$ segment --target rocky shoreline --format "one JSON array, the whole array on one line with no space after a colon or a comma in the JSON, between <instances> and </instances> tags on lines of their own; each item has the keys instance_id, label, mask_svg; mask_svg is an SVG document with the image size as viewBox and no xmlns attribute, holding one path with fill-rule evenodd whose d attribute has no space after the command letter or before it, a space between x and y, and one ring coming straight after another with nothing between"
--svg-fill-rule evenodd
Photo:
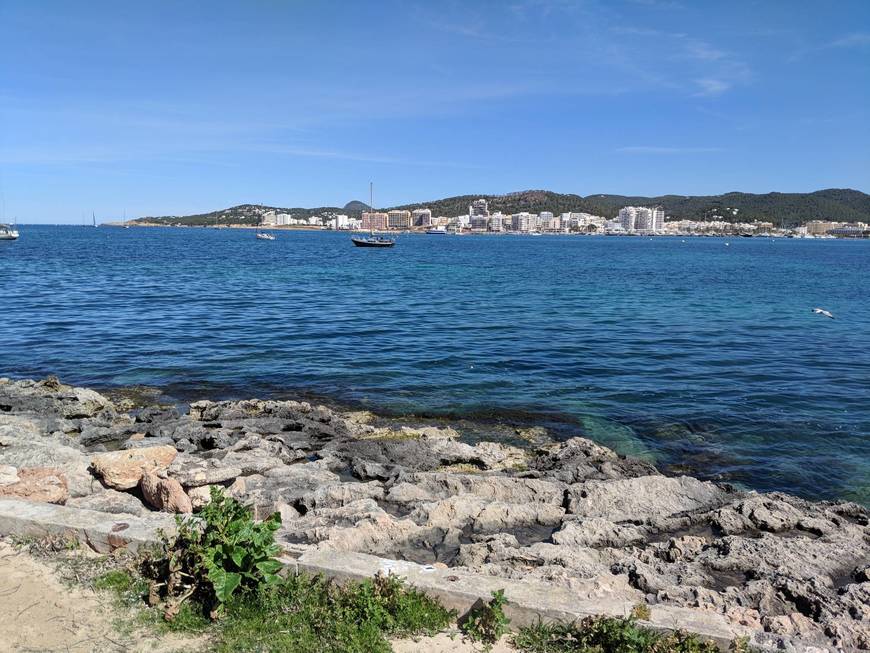
<instances>
[{"instance_id":1,"label":"rocky shoreline","mask_svg":"<svg viewBox=\"0 0 870 653\"><path fill-rule=\"evenodd\" d=\"M784 650L870 650L870 510L848 502L811 502L781 493L759 494L686 476L666 477L646 462L621 456L582 437L554 443L538 428L533 443L523 448L492 442L465 443L453 427L416 426L297 401L197 401L183 415L176 407L153 404L140 407L50 378L43 381L0 380L0 498L21 498L111 513L141 515L154 510L188 513L208 501L210 486L218 485L253 508L259 517L278 510L284 521L278 537L287 551L350 551L461 569L508 579L527 579L567 588L584 599L617 597L632 602L678 606L720 615L754 633L753 644Z\"/></svg>"}]
</instances>

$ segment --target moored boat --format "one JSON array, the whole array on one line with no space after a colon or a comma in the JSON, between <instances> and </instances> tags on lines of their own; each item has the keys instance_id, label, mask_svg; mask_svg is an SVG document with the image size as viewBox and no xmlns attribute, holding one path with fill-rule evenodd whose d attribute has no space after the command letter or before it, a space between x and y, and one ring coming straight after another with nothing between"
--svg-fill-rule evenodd
<instances>
[{"instance_id":1,"label":"moored boat","mask_svg":"<svg viewBox=\"0 0 870 653\"><path fill-rule=\"evenodd\" d=\"M0 240L15 240L19 238L19 233L15 227L7 224L0 224Z\"/></svg>"},{"instance_id":2,"label":"moored boat","mask_svg":"<svg viewBox=\"0 0 870 653\"><path fill-rule=\"evenodd\" d=\"M431 227L425 231L426 234L431 235L445 235L448 233L446 228L442 227Z\"/></svg>"},{"instance_id":3,"label":"moored boat","mask_svg":"<svg viewBox=\"0 0 870 653\"><path fill-rule=\"evenodd\" d=\"M362 237L352 237L353 244L357 247L391 247L395 245L395 241L392 239L372 234L373 235Z\"/></svg>"}]
</instances>

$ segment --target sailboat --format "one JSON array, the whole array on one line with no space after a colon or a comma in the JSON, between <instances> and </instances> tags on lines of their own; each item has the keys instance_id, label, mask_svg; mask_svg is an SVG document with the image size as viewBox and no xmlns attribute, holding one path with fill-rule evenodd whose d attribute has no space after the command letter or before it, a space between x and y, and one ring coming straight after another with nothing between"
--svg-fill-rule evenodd
<instances>
[{"instance_id":1,"label":"sailboat","mask_svg":"<svg viewBox=\"0 0 870 653\"><path fill-rule=\"evenodd\" d=\"M19 238L19 233L17 229L15 224L11 225L0 223L0 240L15 240Z\"/></svg>"},{"instance_id":2,"label":"sailboat","mask_svg":"<svg viewBox=\"0 0 870 653\"><path fill-rule=\"evenodd\" d=\"M374 226L370 224L370 232L369 236L361 237L352 237L353 244L357 247L375 247L380 248L393 247L395 244L395 240L384 236L375 235L374 230ZM370 196L369 213L373 212L373 185L370 181Z\"/></svg>"},{"instance_id":3,"label":"sailboat","mask_svg":"<svg viewBox=\"0 0 870 653\"><path fill-rule=\"evenodd\" d=\"M98 226L95 219L95 214L96 213L92 212L92 225L93 227L97 227Z\"/></svg>"}]
</instances>

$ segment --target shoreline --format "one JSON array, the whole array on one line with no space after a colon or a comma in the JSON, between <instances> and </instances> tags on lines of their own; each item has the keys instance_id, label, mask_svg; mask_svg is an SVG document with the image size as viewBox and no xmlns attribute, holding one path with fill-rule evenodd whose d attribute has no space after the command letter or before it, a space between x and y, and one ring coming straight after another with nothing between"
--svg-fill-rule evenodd
<instances>
[{"instance_id":1,"label":"shoreline","mask_svg":"<svg viewBox=\"0 0 870 653\"><path fill-rule=\"evenodd\" d=\"M288 555L311 560L362 554L487 578L511 587L538 582L569 593L578 601L615 605L647 604L654 610L683 610L694 619L751 634L753 645L799 650L806 646L870 649L870 510L850 502L811 502L781 493L762 494L686 476L665 476L647 462L623 457L582 437L550 442L544 437L524 449L498 442L462 443L457 430L448 425L412 427L405 422L296 401L257 400L192 402L187 413L155 404L132 410L92 390L67 386L52 378L41 381L0 381L0 497L41 501L113 516L188 512L202 505L214 484L252 507L257 517L280 511L284 524L277 537Z\"/></svg>"}]
</instances>

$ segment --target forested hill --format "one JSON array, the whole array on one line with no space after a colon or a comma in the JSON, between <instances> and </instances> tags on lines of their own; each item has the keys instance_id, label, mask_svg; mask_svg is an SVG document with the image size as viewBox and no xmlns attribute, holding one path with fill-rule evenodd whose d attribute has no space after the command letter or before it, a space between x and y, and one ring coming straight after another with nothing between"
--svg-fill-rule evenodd
<instances>
[{"instance_id":1,"label":"forested hill","mask_svg":"<svg viewBox=\"0 0 870 653\"><path fill-rule=\"evenodd\" d=\"M434 215L452 216L467 213L469 204L482 196L488 200L490 210L505 213L550 211L556 214L570 211L585 212L613 218L623 206L663 206L668 217L676 219L712 219L712 215L721 215L725 220L734 221L762 220L788 224L796 224L815 219L870 222L870 195L850 189L828 189L809 193L779 193L753 194L736 192L710 196L691 196L669 195L650 197L613 195L605 194L584 196L539 190L533 190L501 195L467 195L397 207L410 209L422 206L430 208Z\"/></svg>"},{"instance_id":2,"label":"forested hill","mask_svg":"<svg viewBox=\"0 0 870 653\"><path fill-rule=\"evenodd\" d=\"M501 195L466 195L388 208L411 209L425 207L431 209L434 216L454 216L467 214L469 205L474 200L482 197L488 200L490 210L508 214L526 211L536 213L547 210L557 214L564 212L585 212L613 218L624 205L647 206L661 205L670 219L710 220L717 216L729 221L770 221L778 225L793 226L810 220L821 219L848 222L870 222L870 195L850 189L828 189L807 193L780 193L752 194L735 192L710 196L691 196L669 195L653 197L610 195L594 195L584 196L539 190L532 190ZM366 205L356 200L343 207L287 208L248 204L197 215L152 217L139 218L140 222L195 225L239 224L258 224L266 212L288 213L296 218L345 213L357 218Z\"/></svg>"}]
</instances>

